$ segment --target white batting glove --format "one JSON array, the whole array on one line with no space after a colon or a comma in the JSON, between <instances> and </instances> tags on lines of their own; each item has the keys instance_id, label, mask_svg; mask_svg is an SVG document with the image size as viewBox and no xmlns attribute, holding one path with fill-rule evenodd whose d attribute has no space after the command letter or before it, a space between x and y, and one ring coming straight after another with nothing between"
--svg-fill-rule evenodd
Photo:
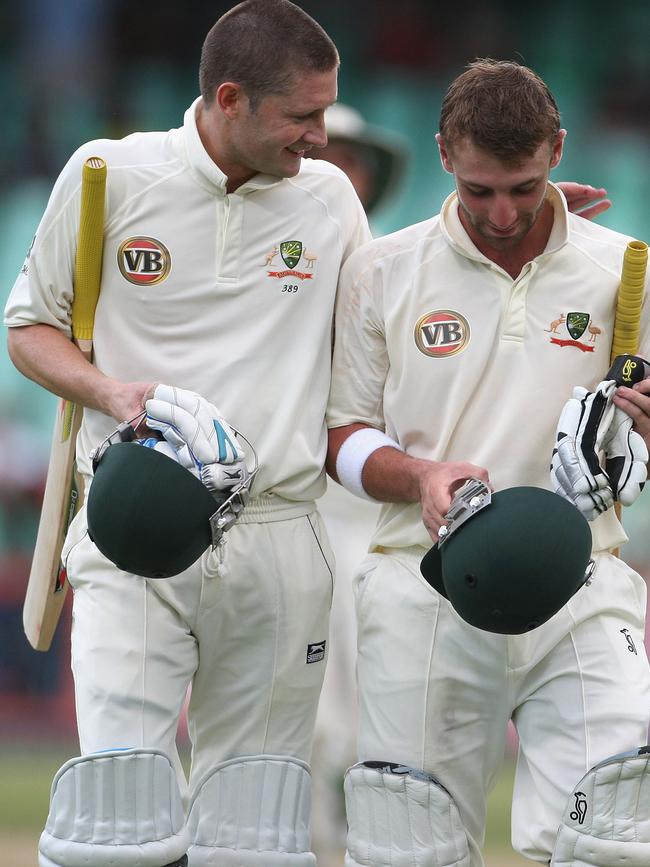
<instances>
[{"instance_id":1,"label":"white batting glove","mask_svg":"<svg viewBox=\"0 0 650 867\"><path fill-rule=\"evenodd\" d=\"M556 444L551 463L551 481L554 491L573 503L590 522L613 505L615 494L608 475L600 462L600 454L614 416L615 407L611 400L617 386L614 380L602 381L593 392L581 387L574 388L572 397L566 403L559 418L556 436Z\"/></svg>"},{"instance_id":2,"label":"white batting glove","mask_svg":"<svg viewBox=\"0 0 650 867\"><path fill-rule=\"evenodd\" d=\"M162 384L156 387L153 397L145 403L146 423L149 428L160 431L165 439L175 450L178 462L196 476L213 492L231 490L248 477L244 461L245 455L238 443L235 433L215 406L194 392Z\"/></svg>"},{"instance_id":3,"label":"white batting glove","mask_svg":"<svg viewBox=\"0 0 650 867\"><path fill-rule=\"evenodd\" d=\"M642 436L632 429L633 421L621 408L615 407L613 418L602 444L606 457L605 466L615 498L625 506L631 505L639 495L647 478L648 449Z\"/></svg>"},{"instance_id":4,"label":"white batting glove","mask_svg":"<svg viewBox=\"0 0 650 867\"><path fill-rule=\"evenodd\" d=\"M205 485L219 503L224 502L231 494L244 486L250 475L244 461L238 461L230 464L211 464L205 465L201 468L199 477L201 482ZM163 454L179 464L179 454L168 440L149 437L135 440L138 444Z\"/></svg>"}]
</instances>

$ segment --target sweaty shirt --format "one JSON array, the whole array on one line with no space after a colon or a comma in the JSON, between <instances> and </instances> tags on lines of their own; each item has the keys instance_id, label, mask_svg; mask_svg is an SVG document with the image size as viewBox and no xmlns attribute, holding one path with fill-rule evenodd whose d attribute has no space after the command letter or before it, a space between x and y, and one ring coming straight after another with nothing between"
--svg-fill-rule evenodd
<instances>
[{"instance_id":1,"label":"sweaty shirt","mask_svg":"<svg viewBox=\"0 0 650 867\"><path fill-rule=\"evenodd\" d=\"M103 372L122 381L157 381L196 391L216 405L224 417L254 444L261 464L254 492L270 492L292 500L309 500L321 495L325 486L323 467L326 448L325 410L330 381L332 318L340 267L354 249L371 238L367 220L352 185L342 171L322 160L303 160L298 176L286 179L259 174L228 195L225 177L201 144L195 118L200 98L186 111L183 127L164 132L135 133L121 140L97 140L84 145L72 157L57 180L30 251L6 304L5 325L12 327L44 322L70 335L70 314L79 212L81 168L87 156L101 156L107 163L106 215L101 289L94 327L94 364ZM90 474L88 453L116 427L116 420L87 408L78 442L78 463L83 473Z\"/></svg>"},{"instance_id":2,"label":"sweaty shirt","mask_svg":"<svg viewBox=\"0 0 650 867\"><path fill-rule=\"evenodd\" d=\"M328 425L335 428L359 421L386 431L411 456L438 461L469 461L487 469L495 490L522 484L550 488L549 469L559 415L576 384L591 389L604 378L609 368L616 299L624 250L630 238L569 213L561 192L550 183L547 194L554 208L554 224L545 251L525 265L516 280L476 249L459 220L457 194L448 196L438 216L367 244L350 259L342 272L336 319L336 340ZM428 546L432 543L422 523L420 504L385 504L370 548ZM615 547L627 539L612 509L591 524L595 550ZM644 305L639 354L647 358L650 347L648 304Z\"/></svg>"}]
</instances>

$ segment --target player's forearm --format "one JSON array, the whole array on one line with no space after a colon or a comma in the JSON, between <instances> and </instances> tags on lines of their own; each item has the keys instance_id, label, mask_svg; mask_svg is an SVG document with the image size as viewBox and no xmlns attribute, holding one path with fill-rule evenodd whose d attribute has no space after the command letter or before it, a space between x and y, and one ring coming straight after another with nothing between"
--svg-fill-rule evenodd
<instances>
[{"instance_id":1,"label":"player's forearm","mask_svg":"<svg viewBox=\"0 0 650 867\"><path fill-rule=\"evenodd\" d=\"M42 323L28 326L10 328L8 332L8 349L12 362L22 374L58 396L90 408L112 415L119 384L102 373L85 358L77 346L56 328Z\"/></svg>"},{"instance_id":2,"label":"player's forearm","mask_svg":"<svg viewBox=\"0 0 650 867\"><path fill-rule=\"evenodd\" d=\"M368 495L374 499L387 502L417 502L420 498L420 479L433 462L420 460L409 456L395 447L385 446L371 453L364 463L361 478L362 485ZM339 428L334 428L329 431L329 443L327 465L327 471L335 480L339 481L336 468L338 455L341 447L351 434L368 427L360 423L356 423Z\"/></svg>"},{"instance_id":3,"label":"player's forearm","mask_svg":"<svg viewBox=\"0 0 650 867\"><path fill-rule=\"evenodd\" d=\"M442 462L416 458L406 454L395 444L394 449L386 444L366 456L365 461L357 470L360 474L360 485L356 485L354 474L344 467L348 482L342 482L353 492L362 495L360 488L373 499L386 502L403 503L420 503L422 508L422 519L432 538L437 541L437 532L444 522L455 490L467 479L475 477L490 485L487 469L468 462ZM336 469L349 458L350 452L339 461L339 452L348 439L355 433L363 430L367 425L356 424L329 430L329 442L327 467L330 474L337 480ZM360 461L352 455L352 463Z\"/></svg>"},{"instance_id":4,"label":"player's forearm","mask_svg":"<svg viewBox=\"0 0 650 867\"><path fill-rule=\"evenodd\" d=\"M395 502L412 503L421 501L423 480L432 471L433 462L412 457L396 449L387 447L379 449L369 456L363 467L362 476L363 487L372 498L384 502Z\"/></svg>"}]
</instances>

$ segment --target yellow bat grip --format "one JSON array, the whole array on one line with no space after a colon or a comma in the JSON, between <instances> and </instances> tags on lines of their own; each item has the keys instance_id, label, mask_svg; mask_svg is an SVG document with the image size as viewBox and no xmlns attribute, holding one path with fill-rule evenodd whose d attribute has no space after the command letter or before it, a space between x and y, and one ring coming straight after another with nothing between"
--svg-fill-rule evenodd
<instances>
[{"instance_id":1,"label":"yellow bat grip","mask_svg":"<svg viewBox=\"0 0 650 867\"><path fill-rule=\"evenodd\" d=\"M618 293L610 360L610 364L618 355L627 354L635 355L638 349L641 310L648 256L648 245L642 241L637 240L629 242L624 254L621 277ZM614 506L617 517L621 519L621 505L619 501ZM614 555L619 556L621 550L615 549Z\"/></svg>"},{"instance_id":2,"label":"yellow bat grip","mask_svg":"<svg viewBox=\"0 0 650 867\"><path fill-rule=\"evenodd\" d=\"M75 265L74 294L72 309L72 335L75 342L92 340L95 312L100 289L104 231L104 209L106 178L107 169L105 161L97 156L86 159L82 171L82 179L79 233Z\"/></svg>"},{"instance_id":3,"label":"yellow bat grip","mask_svg":"<svg viewBox=\"0 0 650 867\"><path fill-rule=\"evenodd\" d=\"M642 241L635 240L629 243L624 254L620 286L619 286L610 361L620 354L635 354L638 349L641 310L648 257L648 245Z\"/></svg>"}]
</instances>

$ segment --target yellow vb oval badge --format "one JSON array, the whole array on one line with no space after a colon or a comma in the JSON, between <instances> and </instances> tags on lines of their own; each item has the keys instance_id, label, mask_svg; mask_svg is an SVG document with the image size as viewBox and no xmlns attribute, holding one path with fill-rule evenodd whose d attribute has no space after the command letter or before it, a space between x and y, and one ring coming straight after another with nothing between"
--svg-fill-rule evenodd
<instances>
[{"instance_id":1,"label":"yellow vb oval badge","mask_svg":"<svg viewBox=\"0 0 650 867\"><path fill-rule=\"evenodd\" d=\"M470 327L466 319L459 313L448 310L437 310L423 315L416 323L414 334L416 345L421 352L428 356L438 358L450 356L465 350L470 338Z\"/></svg>"},{"instance_id":2,"label":"yellow vb oval badge","mask_svg":"<svg viewBox=\"0 0 650 867\"><path fill-rule=\"evenodd\" d=\"M171 266L171 256L166 246L154 238L143 236L126 239L119 247L117 256L119 269L126 280L137 285L151 285L161 282L168 276Z\"/></svg>"}]
</instances>

